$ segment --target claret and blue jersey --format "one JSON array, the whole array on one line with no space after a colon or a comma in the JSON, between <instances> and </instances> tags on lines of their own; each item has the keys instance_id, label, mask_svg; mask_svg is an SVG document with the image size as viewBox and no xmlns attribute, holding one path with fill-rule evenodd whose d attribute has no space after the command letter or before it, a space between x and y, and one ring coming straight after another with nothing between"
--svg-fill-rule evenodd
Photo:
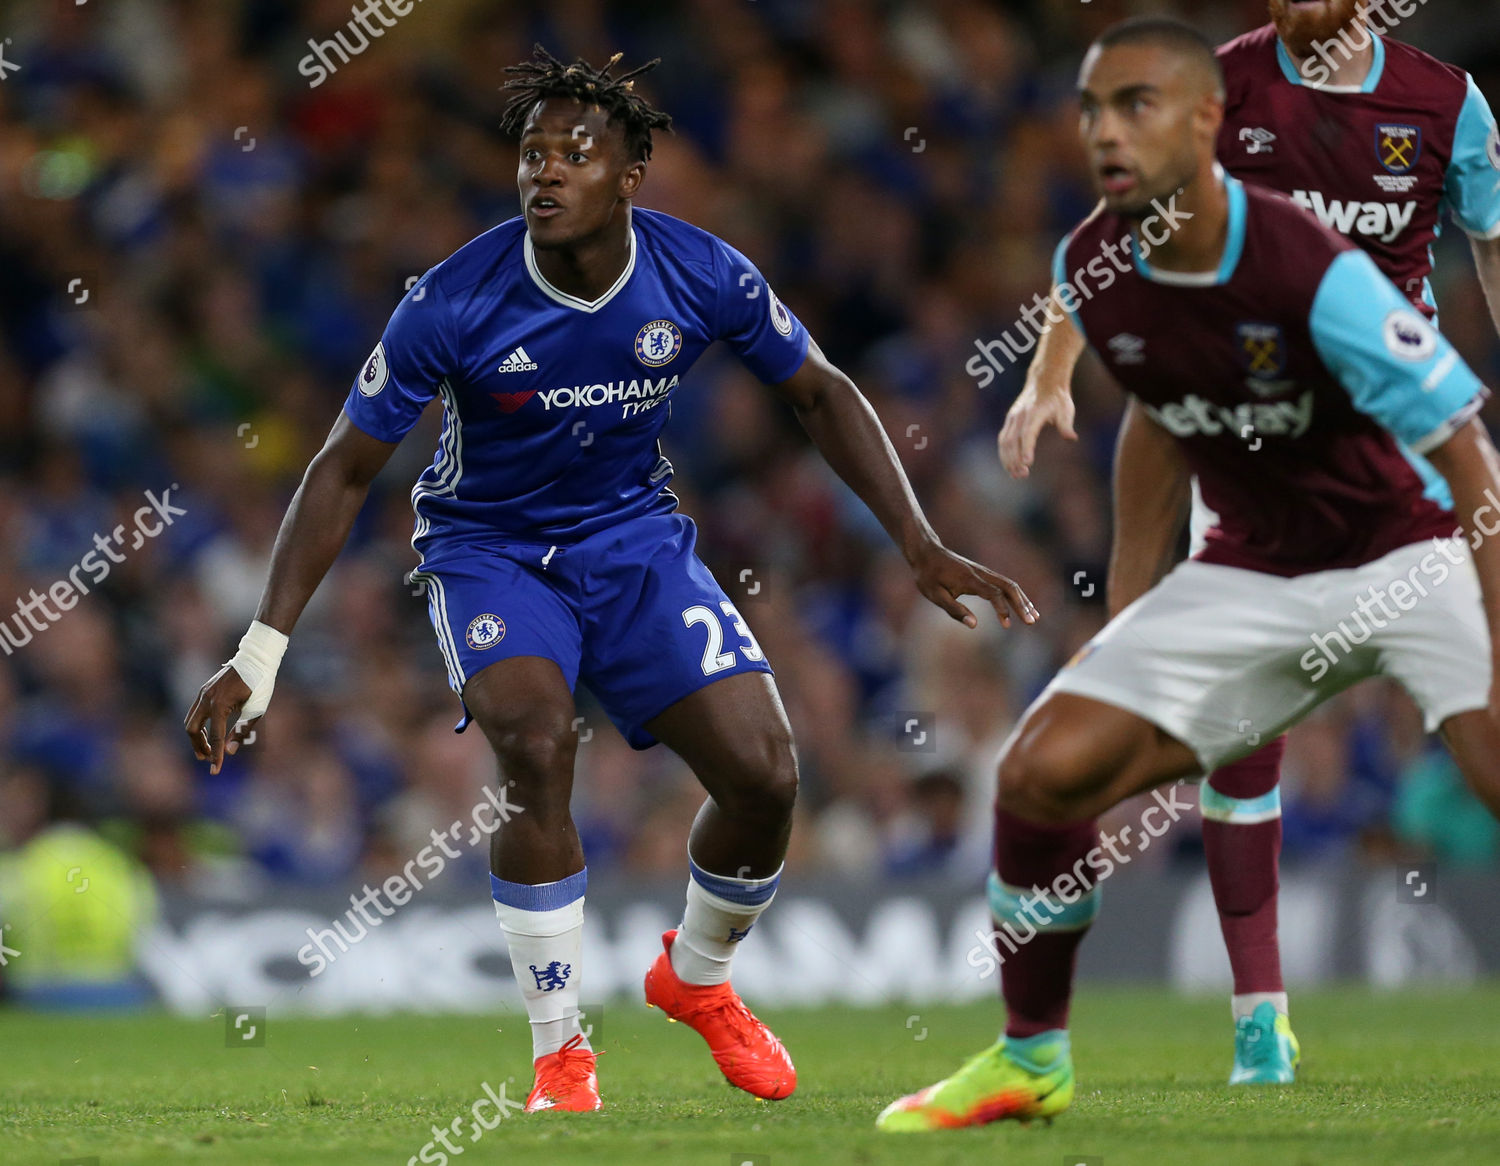
<instances>
[{"instance_id":1,"label":"claret and blue jersey","mask_svg":"<svg viewBox=\"0 0 1500 1166\"><path fill-rule=\"evenodd\" d=\"M697 528L677 510L658 439L680 380L709 345L723 339L759 379L775 385L794 376L807 356L808 334L745 256L710 234L662 213L633 209L628 261L615 283L593 302L562 292L543 278L521 218L495 226L425 274L406 294L350 392L344 409L354 426L380 441L399 442L434 398L442 398L444 418L437 454L414 487L415 545L423 560L412 578L425 585L432 621L453 690L460 694L477 671L509 657L542 657L555 661L569 686L585 681L630 744L643 748L655 742L644 724L677 701L714 680L770 667L746 623L695 553Z\"/></svg>"},{"instance_id":2,"label":"claret and blue jersey","mask_svg":"<svg viewBox=\"0 0 1500 1166\"><path fill-rule=\"evenodd\" d=\"M1304 78L1270 24L1222 45L1217 52L1226 77L1225 117L1218 140L1218 157L1235 177L1283 192L1310 213L1366 250L1403 294L1430 319L1437 313L1428 280L1432 269L1431 247L1440 232L1445 209L1464 232L1479 240L1500 238L1500 131L1484 95L1465 72L1397 40L1372 36L1372 68L1357 88L1314 84L1321 60L1312 57Z\"/></svg>"},{"instance_id":3,"label":"claret and blue jersey","mask_svg":"<svg viewBox=\"0 0 1500 1166\"><path fill-rule=\"evenodd\" d=\"M1448 343L1361 251L1277 194L1219 173L1228 193L1228 237L1218 271L1188 274L1159 270L1133 241L1124 272L1096 263L1106 244L1130 237L1131 222L1097 211L1061 243L1055 256L1054 280L1079 327L1123 389L1140 399L1155 421L1177 438L1208 506L1220 516L1199 559L1285 576L1360 565L1407 544L1454 531L1449 490L1420 455L1435 449L1477 413L1486 395L1483 385Z\"/></svg>"}]
</instances>

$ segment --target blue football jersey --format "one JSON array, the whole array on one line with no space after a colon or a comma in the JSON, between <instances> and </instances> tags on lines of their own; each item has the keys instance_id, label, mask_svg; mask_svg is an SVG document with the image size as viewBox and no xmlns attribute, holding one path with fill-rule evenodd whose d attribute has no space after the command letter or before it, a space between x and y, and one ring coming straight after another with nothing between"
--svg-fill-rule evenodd
<instances>
[{"instance_id":1,"label":"blue football jersey","mask_svg":"<svg viewBox=\"0 0 1500 1166\"><path fill-rule=\"evenodd\" d=\"M723 339L761 380L772 385L792 377L807 356L808 334L746 257L716 237L669 215L633 208L630 258L615 284L592 303L554 288L541 276L523 218L509 220L482 234L426 273L403 298L348 395L344 410L355 426L380 441L399 442L436 395L444 402L443 424L437 454L412 491L416 522L413 544L426 560L450 546L487 542L573 543L629 518L675 510L677 500L668 487L673 470L657 444L679 381L712 341Z\"/></svg>"}]
</instances>

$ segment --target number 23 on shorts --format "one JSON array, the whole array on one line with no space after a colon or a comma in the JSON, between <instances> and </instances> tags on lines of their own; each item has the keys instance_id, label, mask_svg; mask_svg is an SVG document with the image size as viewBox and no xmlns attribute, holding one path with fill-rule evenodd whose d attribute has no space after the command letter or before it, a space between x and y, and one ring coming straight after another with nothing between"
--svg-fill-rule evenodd
<instances>
[{"instance_id":1,"label":"number 23 on shorts","mask_svg":"<svg viewBox=\"0 0 1500 1166\"><path fill-rule=\"evenodd\" d=\"M706 605L695 605L682 612L683 623L689 629L700 625L707 628L707 639L702 658L702 672L707 676L736 666L735 651L724 651L724 633L719 614ZM748 661L759 662L764 659L764 653L745 621L732 602L727 599L719 602L723 615L732 621L733 630L743 641L740 647Z\"/></svg>"}]
</instances>

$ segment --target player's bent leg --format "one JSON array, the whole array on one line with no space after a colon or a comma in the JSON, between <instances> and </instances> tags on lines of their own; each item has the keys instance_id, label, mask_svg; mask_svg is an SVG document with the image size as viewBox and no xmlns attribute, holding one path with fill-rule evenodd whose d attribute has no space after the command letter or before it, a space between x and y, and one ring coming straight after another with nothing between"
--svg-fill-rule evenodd
<instances>
[{"instance_id":1,"label":"player's bent leg","mask_svg":"<svg viewBox=\"0 0 1500 1166\"><path fill-rule=\"evenodd\" d=\"M878 1116L877 1127L890 1132L919 1132L982 1124L1003 1119L1053 1118L1070 1106L1074 1085L1067 1022L1076 952L1096 913L1099 899L1094 872L1087 859L1091 850L1097 854L1098 833L1092 821L1060 827L1034 825L996 808L995 868L987 884L994 929L988 954L972 951L969 962L988 975L1000 970L1000 987L1008 1010L1004 1036L994 1045L970 1059L954 1075L891 1104ZM1066 873L1070 883L1064 886L1057 880Z\"/></svg>"},{"instance_id":2,"label":"player's bent leg","mask_svg":"<svg viewBox=\"0 0 1500 1166\"><path fill-rule=\"evenodd\" d=\"M492 894L531 1024L535 1077L525 1110L589 1111L601 1108L594 1055L581 1028L578 975L587 871L569 808L577 736L573 728L574 703L567 681L555 661L539 657L517 657L498 661L469 678L463 700L496 753L507 800L521 811L500 822L491 839Z\"/></svg>"},{"instance_id":3,"label":"player's bent leg","mask_svg":"<svg viewBox=\"0 0 1500 1166\"><path fill-rule=\"evenodd\" d=\"M663 936L664 951L646 974L646 1002L694 1028L704 1038L727 1080L757 1097L780 1100L795 1090L796 1071L782 1043L748 1010L728 981L733 956L775 894L787 845L797 786L797 767L790 728L770 676L758 672L733 675L699 689L648 722L645 728L685 759L710 794L698 815L689 839L689 879L682 925Z\"/></svg>"},{"instance_id":4,"label":"player's bent leg","mask_svg":"<svg viewBox=\"0 0 1500 1166\"><path fill-rule=\"evenodd\" d=\"M1286 737L1279 737L1253 754L1215 770L1200 788L1203 845L1212 888L1233 975L1232 1015L1235 1026L1235 1050L1229 1084L1283 1084L1292 1082L1301 1052L1288 1020L1288 1002L1282 979L1277 930L1278 863L1281 844L1281 820L1278 781Z\"/></svg>"},{"instance_id":5,"label":"player's bent leg","mask_svg":"<svg viewBox=\"0 0 1500 1166\"><path fill-rule=\"evenodd\" d=\"M1440 732L1471 789L1498 819L1500 815L1500 713L1491 700L1495 677L1483 592L1467 541L1460 536L1440 548L1445 559L1462 563L1404 612L1401 619L1389 621L1371 636L1368 647L1378 653L1379 671L1400 681L1423 713L1426 732ZM1368 566L1359 582L1381 587L1391 580L1422 575L1428 556L1426 543L1405 547Z\"/></svg>"},{"instance_id":6,"label":"player's bent leg","mask_svg":"<svg viewBox=\"0 0 1500 1166\"><path fill-rule=\"evenodd\" d=\"M496 755L509 800L524 810L502 823L491 837L491 870L502 879L535 884L553 882L583 869L582 849L569 809L578 735L573 725L575 705L567 680L554 660L540 657L517 657L498 661L469 678L462 699Z\"/></svg>"},{"instance_id":7,"label":"player's bent leg","mask_svg":"<svg viewBox=\"0 0 1500 1166\"><path fill-rule=\"evenodd\" d=\"M1500 819L1500 719L1491 707L1470 709L1443 719L1440 730L1444 740L1470 787L1496 817Z\"/></svg>"},{"instance_id":8,"label":"player's bent leg","mask_svg":"<svg viewBox=\"0 0 1500 1166\"><path fill-rule=\"evenodd\" d=\"M998 970L1008 1018L1003 1036L995 1045L971 1058L952 1076L890 1104L877 1119L877 1127L890 1132L930 1131L1007 1120L1051 1119L1069 1107L1075 1086L1067 1022L1077 950L1099 907L1097 876L1102 862L1094 816L1126 797L1201 768L1192 750L1137 715L1088 697L1056 691L1044 695L1028 712L1002 751L996 811L995 868L988 885L995 931L987 971Z\"/></svg>"},{"instance_id":9,"label":"player's bent leg","mask_svg":"<svg viewBox=\"0 0 1500 1166\"><path fill-rule=\"evenodd\" d=\"M998 804L1009 813L1037 824L1061 825L1093 819L1125 799L1165 783L1201 772L1201 764L1192 749L1140 716L1105 702L1068 692L1046 693L1029 709L1003 749L999 764Z\"/></svg>"},{"instance_id":10,"label":"player's bent leg","mask_svg":"<svg viewBox=\"0 0 1500 1166\"><path fill-rule=\"evenodd\" d=\"M703 687L672 705L644 727L679 754L703 784L709 796L696 818L690 840L690 854L705 869L762 878L776 874L787 849L798 782L796 754L791 729L771 676L763 671L733 675Z\"/></svg>"},{"instance_id":11,"label":"player's bent leg","mask_svg":"<svg viewBox=\"0 0 1500 1166\"><path fill-rule=\"evenodd\" d=\"M972 952L969 960L985 976L998 972L1007 1015L1004 1034L996 1044L967 1061L955 1075L890 1104L877 1120L877 1127L892 1132L915 1132L981 1124L1003 1119L1053 1118L1069 1106L1074 1089L1067 1021L1077 951L1097 911L1099 895L1089 853L1099 854L1098 832L1092 819L1060 826L1030 822L996 804L994 866L986 887L994 925L988 953Z\"/></svg>"}]
</instances>

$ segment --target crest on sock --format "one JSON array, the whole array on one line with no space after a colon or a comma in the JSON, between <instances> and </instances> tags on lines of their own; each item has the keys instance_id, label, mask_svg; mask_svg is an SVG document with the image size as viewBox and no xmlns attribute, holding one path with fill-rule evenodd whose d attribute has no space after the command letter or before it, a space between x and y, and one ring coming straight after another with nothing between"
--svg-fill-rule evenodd
<instances>
[{"instance_id":1,"label":"crest on sock","mask_svg":"<svg viewBox=\"0 0 1500 1166\"><path fill-rule=\"evenodd\" d=\"M528 965L535 979L537 989L543 991L551 991L565 987L568 978L571 972L571 964L564 964L554 959L543 969L539 971L535 964Z\"/></svg>"}]
</instances>

